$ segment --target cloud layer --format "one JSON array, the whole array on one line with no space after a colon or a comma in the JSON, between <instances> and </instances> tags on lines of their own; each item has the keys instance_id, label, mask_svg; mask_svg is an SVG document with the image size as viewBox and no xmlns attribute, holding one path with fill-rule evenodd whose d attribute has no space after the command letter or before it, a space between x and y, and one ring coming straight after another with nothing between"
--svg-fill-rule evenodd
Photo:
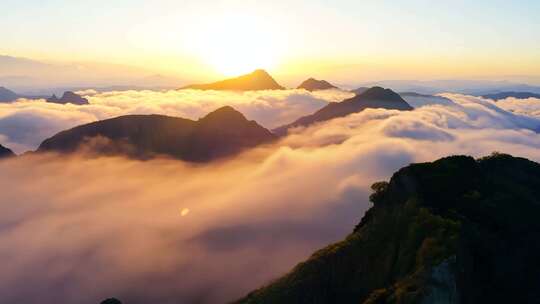
<instances>
[{"instance_id":1,"label":"cloud layer","mask_svg":"<svg viewBox=\"0 0 540 304\"><path fill-rule=\"evenodd\" d=\"M336 90L310 93L304 90L293 90L242 92L204 91L193 90L149 91L117 91L100 93L90 90L81 92L90 101L90 105L83 106L51 104L43 101L34 101L22 99L15 103L7 104L0 104L0 143L10 147L18 153L35 149L43 140L63 130L82 124L98 120L129 114L159 114L196 119L224 105L231 105L243 113L249 119L255 120L267 128L273 128L292 121L299 117L310 113L324 106L327 102L338 101L350 97L352 93Z\"/></svg>"},{"instance_id":2,"label":"cloud layer","mask_svg":"<svg viewBox=\"0 0 540 304\"><path fill-rule=\"evenodd\" d=\"M250 151L232 160L203 166L193 166L179 161L163 159L142 162L120 158L61 158L55 155L30 155L0 163L2 194L0 198L0 255L5 262L0 276L0 294L6 303L97 303L106 297L117 296L127 303L224 303L281 275L316 249L343 237L352 230L368 207L369 186L376 181L387 178L397 169L411 162L426 161L453 154L486 155L496 150L540 161L540 135L533 131L540 126L538 119L505 111L492 102L470 96L445 94L452 104L426 104L413 111L405 112L372 109L304 129L298 129L276 145ZM111 110L113 103L134 104L115 98L94 94L93 104L106 103ZM142 111L154 111L155 101L148 101ZM204 107L195 107L191 115L199 116ZM273 113L271 107L269 117L282 117ZM168 109L162 102L157 109Z\"/></svg>"}]
</instances>

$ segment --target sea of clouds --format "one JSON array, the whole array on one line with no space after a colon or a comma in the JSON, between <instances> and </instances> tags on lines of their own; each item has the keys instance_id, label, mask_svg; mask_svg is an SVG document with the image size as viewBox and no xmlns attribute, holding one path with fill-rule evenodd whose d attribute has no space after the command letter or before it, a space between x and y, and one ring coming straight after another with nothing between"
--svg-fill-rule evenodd
<instances>
[{"instance_id":1,"label":"sea of clouds","mask_svg":"<svg viewBox=\"0 0 540 304\"><path fill-rule=\"evenodd\" d=\"M78 92L89 100L90 104L81 106L70 104L65 105L48 103L43 100L30 100L20 99L14 103L0 103L0 144L4 144L19 153L36 149L43 140L63 130L71 128L81 124L128 114L159 114L182 117L192 119L197 119L222 106L229 105L241 112L249 118L270 129L290 122L301 116L309 114L331 102L340 101L353 95L352 93L338 90L321 91L312 93L304 90L284 90L241 92L207 91L191 90L151 91L118 91L98 93L92 90Z\"/></svg>"},{"instance_id":2,"label":"sea of clouds","mask_svg":"<svg viewBox=\"0 0 540 304\"><path fill-rule=\"evenodd\" d=\"M139 161L118 157L84 158L79 156L29 155L0 162L2 193L0 197L0 258L5 262L0 273L0 293L5 303L97 303L104 298L115 296L127 303L225 303L283 274L315 250L340 239L350 233L370 204L367 199L373 182L389 178L394 171L412 162L430 161L451 154L465 154L479 157L498 151L540 161L540 121L528 103L520 104L520 100L497 102L465 95L443 94L440 99L409 101L418 108L407 112L378 109L371 109L310 127L297 129L274 145L255 149L230 160L204 165L194 165L171 159ZM6 142L33 148L46 135L39 130L51 132L83 122L129 113L159 113L197 118L221 105L229 104L268 127L280 125L312 112L326 103L347 97L346 93L329 92L313 94L302 91L238 93L194 92L142 92L91 93L89 106L54 105L25 101L1 106L0 130ZM14 124L29 123L28 135L19 137L6 128L6 119ZM184 102L177 94L195 97Z\"/></svg>"}]
</instances>

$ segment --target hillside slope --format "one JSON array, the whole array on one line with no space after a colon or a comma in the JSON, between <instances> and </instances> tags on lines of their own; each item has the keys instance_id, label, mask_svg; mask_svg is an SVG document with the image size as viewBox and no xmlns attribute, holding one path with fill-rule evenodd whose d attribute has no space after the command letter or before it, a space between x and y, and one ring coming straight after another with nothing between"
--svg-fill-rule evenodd
<instances>
[{"instance_id":1,"label":"hillside slope","mask_svg":"<svg viewBox=\"0 0 540 304\"><path fill-rule=\"evenodd\" d=\"M289 129L297 127L305 127L317 123L340 117L344 117L350 114L360 112L369 108L379 108L401 110L414 110L411 106L396 93L389 89L385 89L380 87L373 87L358 95L340 102L334 102L330 103L321 109L310 115L302 117L290 124L279 127L273 130L274 133L278 135L286 135Z\"/></svg>"},{"instance_id":2,"label":"hillside slope","mask_svg":"<svg viewBox=\"0 0 540 304\"><path fill-rule=\"evenodd\" d=\"M231 156L244 150L274 140L275 136L268 130L259 125L254 121L249 121L239 112L227 106L210 113L197 121L160 115L128 115L96 122L80 126L61 132L46 140L38 147L38 152L60 152L64 153L81 152L88 152L92 154L123 155L134 158L145 159L160 155L164 155L188 161L204 162L223 157Z\"/></svg>"},{"instance_id":3,"label":"hillside slope","mask_svg":"<svg viewBox=\"0 0 540 304\"><path fill-rule=\"evenodd\" d=\"M453 156L430 163L414 164L397 171L389 182L374 183L371 199L374 204L354 230L345 240L322 249L281 278L234 303L427 303L536 303L540 296L540 261L540 220L540 164L507 155L495 154L479 160L464 156Z\"/></svg>"}]
</instances>

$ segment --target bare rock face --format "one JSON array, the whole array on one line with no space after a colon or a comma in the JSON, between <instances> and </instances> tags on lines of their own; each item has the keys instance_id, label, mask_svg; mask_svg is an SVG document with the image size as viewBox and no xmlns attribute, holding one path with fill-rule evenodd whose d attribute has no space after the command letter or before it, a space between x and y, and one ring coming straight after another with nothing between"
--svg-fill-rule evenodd
<instances>
[{"instance_id":1,"label":"bare rock face","mask_svg":"<svg viewBox=\"0 0 540 304\"><path fill-rule=\"evenodd\" d=\"M338 89L337 87L324 80L317 80L313 78L310 78L301 83L297 88L298 89L304 89L308 91L328 90L329 89Z\"/></svg>"},{"instance_id":2,"label":"bare rock face","mask_svg":"<svg viewBox=\"0 0 540 304\"><path fill-rule=\"evenodd\" d=\"M128 115L96 122L80 126L61 132L46 140L38 147L38 152L59 152L63 153L84 152L89 154L108 155L122 155L139 159L147 159L157 156L166 156L194 162L205 162L220 158L231 156L245 150L274 140L275 136L268 130L259 125L254 121L248 121L242 114L231 107L227 106L210 113L197 121L186 119L161 115Z\"/></svg>"},{"instance_id":3,"label":"bare rock face","mask_svg":"<svg viewBox=\"0 0 540 304\"><path fill-rule=\"evenodd\" d=\"M70 104L80 105L84 105L89 104L88 100L75 93L70 91L66 91L61 98L59 98L55 95L47 99L47 102L52 103L65 104L72 103Z\"/></svg>"},{"instance_id":4,"label":"bare rock face","mask_svg":"<svg viewBox=\"0 0 540 304\"><path fill-rule=\"evenodd\" d=\"M254 72L234 78L224 80L207 84L197 84L191 85L181 88L182 89L216 90L244 91L267 90L281 90L285 88L280 85L264 70L255 70Z\"/></svg>"},{"instance_id":5,"label":"bare rock face","mask_svg":"<svg viewBox=\"0 0 540 304\"><path fill-rule=\"evenodd\" d=\"M402 99L400 95L389 89L384 89L380 87L373 87L361 94L341 102L330 103L313 114L301 118L290 124L276 128L272 131L278 135L285 135L290 128L299 127L305 127L318 122L321 122L340 117L344 117L350 114L360 112L368 108L379 108L400 110L407 111L413 109L406 101Z\"/></svg>"}]
</instances>

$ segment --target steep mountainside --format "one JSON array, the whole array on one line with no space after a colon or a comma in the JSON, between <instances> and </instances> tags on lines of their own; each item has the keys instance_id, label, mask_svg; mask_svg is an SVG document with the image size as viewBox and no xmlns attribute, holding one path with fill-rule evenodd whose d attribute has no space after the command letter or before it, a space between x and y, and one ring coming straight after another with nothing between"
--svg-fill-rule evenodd
<instances>
[{"instance_id":1,"label":"steep mountainside","mask_svg":"<svg viewBox=\"0 0 540 304\"><path fill-rule=\"evenodd\" d=\"M281 90L285 88L280 85L264 70L255 70L254 72L234 78L224 80L207 84L199 84L191 85L181 88L184 89L214 90L248 91L257 90Z\"/></svg>"},{"instance_id":2,"label":"steep mountainside","mask_svg":"<svg viewBox=\"0 0 540 304\"><path fill-rule=\"evenodd\" d=\"M37 151L73 152L78 151L102 154L119 154L142 159L150 158L157 155L166 155L188 161L197 161L202 162L232 155L248 148L275 140L273 134L253 121L249 121L239 112L230 107L223 107L196 121L160 115L128 115L92 123L61 132L43 142Z\"/></svg>"},{"instance_id":3,"label":"steep mountainside","mask_svg":"<svg viewBox=\"0 0 540 304\"><path fill-rule=\"evenodd\" d=\"M264 287L253 292L235 303L370 303L537 303L540 298L540 220L540 165L525 159L498 154L478 160L464 156L455 156L441 159L432 163L413 164L396 172L389 182L380 182L373 185L374 192L370 197L374 205L364 216L353 232L343 241L324 248L296 267L288 274Z\"/></svg>"},{"instance_id":4,"label":"steep mountainside","mask_svg":"<svg viewBox=\"0 0 540 304\"><path fill-rule=\"evenodd\" d=\"M334 118L343 117L353 113L359 112L368 108L380 108L402 110L412 110L412 107L396 93L389 89L384 89L380 87L373 87L361 94L349 99L339 102L330 103L313 114L303 117L290 124L273 129L274 134L283 135L291 128L308 126L315 123L329 120Z\"/></svg>"},{"instance_id":5,"label":"steep mountainside","mask_svg":"<svg viewBox=\"0 0 540 304\"><path fill-rule=\"evenodd\" d=\"M337 87L324 80L317 80L313 78L309 78L300 84L297 88L298 89L304 89L308 91L326 90L329 89L337 89Z\"/></svg>"},{"instance_id":6,"label":"steep mountainside","mask_svg":"<svg viewBox=\"0 0 540 304\"><path fill-rule=\"evenodd\" d=\"M0 146L0 159L2 158L14 156L16 155L9 149L1 145Z\"/></svg>"}]
</instances>

